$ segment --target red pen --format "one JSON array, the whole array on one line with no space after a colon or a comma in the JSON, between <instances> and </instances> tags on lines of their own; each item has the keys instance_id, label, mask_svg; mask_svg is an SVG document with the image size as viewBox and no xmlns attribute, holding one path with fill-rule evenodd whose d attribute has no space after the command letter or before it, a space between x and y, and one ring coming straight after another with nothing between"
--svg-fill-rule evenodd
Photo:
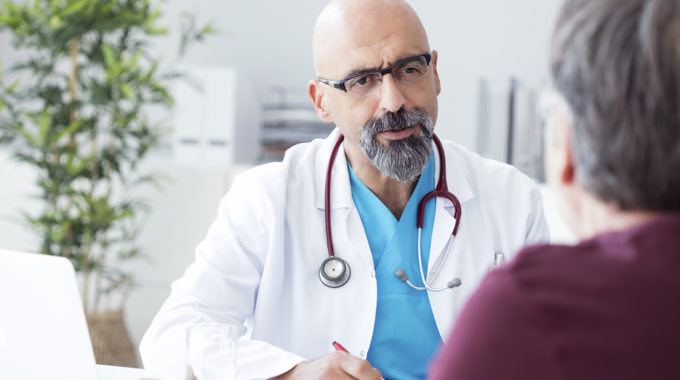
<instances>
[{"instance_id":1,"label":"red pen","mask_svg":"<svg viewBox=\"0 0 680 380\"><path fill-rule=\"evenodd\" d=\"M333 341L332 344L334 348L338 351L341 351L348 352L341 344L335 341Z\"/></svg>"}]
</instances>

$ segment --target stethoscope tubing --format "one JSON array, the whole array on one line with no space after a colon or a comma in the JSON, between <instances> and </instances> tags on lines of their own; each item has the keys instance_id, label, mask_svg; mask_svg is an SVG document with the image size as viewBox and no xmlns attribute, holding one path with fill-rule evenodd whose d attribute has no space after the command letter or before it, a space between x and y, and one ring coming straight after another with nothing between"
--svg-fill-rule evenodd
<instances>
[{"instance_id":1,"label":"stethoscope tubing","mask_svg":"<svg viewBox=\"0 0 680 380\"><path fill-rule=\"evenodd\" d=\"M448 199L454 204L454 215L455 223L452 231L452 235L455 236L457 232L462 212L460 203L456 196L449 192L447 184L446 171L446 161L444 155L444 150L440 140L434 133L433 135L433 141L434 141L439 154L440 168L439 177L436 188L432 191L426 194L420 202L418 206L417 223L417 228L422 229L424 222L424 210L427 203L431 198L442 197Z\"/></svg>"},{"instance_id":2,"label":"stethoscope tubing","mask_svg":"<svg viewBox=\"0 0 680 380\"><path fill-rule=\"evenodd\" d=\"M327 246L329 257L334 257L334 250L332 241L331 220L330 210L331 194L331 185L332 167L338 150L344 139L344 135L341 134L336 143L331 153L327 171L326 175L325 188L325 215Z\"/></svg>"},{"instance_id":3,"label":"stethoscope tubing","mask_svg":"<svg viewBox=\"0 0 680 380\"><path fill-rule=\"evenodd\" d=\"M437 292L460 285L460 279L455 279L449 282L446 287L435 288L428 284L423 270L421 246L421 237L424 220L425 206L430 199L440 197L450 200L454 206L454 215L455 223L451 235L448 240L444 259L448 256L452 239L456 235L462 213L460 202L448 189L446 175L446 165L443 147L438 137L433 133L433 138L439 155L440 169L438 181L434 190L426 194L421 200L418 206L417 220L418 236L418 261L423 287L413 285L408 279L403 270L399 269L396 274L403 281L413 288L419 290L426 290ZM343 260L335 256L332 239L331 217L330 213L332 168L338 151L344 139L344 135L340 135L332 150L326 174L324 203L325 207L324 214L328 256L319 271L321 282L328 287L335 288L343 285L349 280L349 265ZM343 265L343 276L335 276L335 278L324 272L325 264L330 258Z\"/></svg>"}]
</instances>

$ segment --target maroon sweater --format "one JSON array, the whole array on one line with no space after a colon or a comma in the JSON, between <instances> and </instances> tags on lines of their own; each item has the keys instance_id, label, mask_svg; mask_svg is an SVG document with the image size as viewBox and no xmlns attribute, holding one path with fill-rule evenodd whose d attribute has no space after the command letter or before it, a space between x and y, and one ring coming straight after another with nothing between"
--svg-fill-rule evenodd
<instances>
[{"instance_id":1,"label":"maroon sweater","mask_svg":"<svg viewBox=\"0 0 680 380\"><path fill-rule=\"evenodd\" d=\"M680 379L680 214L666 214L644 224L622 231L603 234L574 246L543 245L523 249L511 263L489 274L478 290L469 300L445 346L441 350L430 368L430 379L487 380L568 380Z\"/></svg>"}]
</instances>

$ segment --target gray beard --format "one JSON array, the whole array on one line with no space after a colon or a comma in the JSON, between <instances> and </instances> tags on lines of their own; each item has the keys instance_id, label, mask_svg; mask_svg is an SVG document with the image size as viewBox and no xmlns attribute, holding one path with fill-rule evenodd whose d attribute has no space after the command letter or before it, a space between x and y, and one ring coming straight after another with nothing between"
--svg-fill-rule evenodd
<instances>
[{"instance_id":1,"label":"gray beard","mask_svg":"<svg viewBox=\"0 0 680 380\"><path fill-rule=\"evenodd\" d=\"M389 112L379 119L371 119L362 129L360 135L361 148L377 169L384 175L403 183L407 183L421 174L428 162L432 151L431 147L433 131L433 122L426 112L416 109L408 112L402 109L395 113ZM376 136L379 132L399 130L419 124L421 132L418 137L415 133L404 139L389 141L389 146L385 147L377 141Z\"/></svg>"}]
</instances>

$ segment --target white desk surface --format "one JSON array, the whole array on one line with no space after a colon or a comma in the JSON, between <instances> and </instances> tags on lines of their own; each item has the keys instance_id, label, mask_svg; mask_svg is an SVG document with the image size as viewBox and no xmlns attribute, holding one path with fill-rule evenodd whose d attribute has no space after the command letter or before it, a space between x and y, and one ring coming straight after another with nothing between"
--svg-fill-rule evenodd
<instances>
[{"instance_id":1,"label":"white desk surface","mask_svg":"<svg viewBox=\"0 0 680 380\"><path fill-rule=\"evenodd\" d=\"M98 380L134 380L149 379L143 369L122 367L111 366L105 365L96 365L97 375Z\"/></svg>"}]
</instances>

